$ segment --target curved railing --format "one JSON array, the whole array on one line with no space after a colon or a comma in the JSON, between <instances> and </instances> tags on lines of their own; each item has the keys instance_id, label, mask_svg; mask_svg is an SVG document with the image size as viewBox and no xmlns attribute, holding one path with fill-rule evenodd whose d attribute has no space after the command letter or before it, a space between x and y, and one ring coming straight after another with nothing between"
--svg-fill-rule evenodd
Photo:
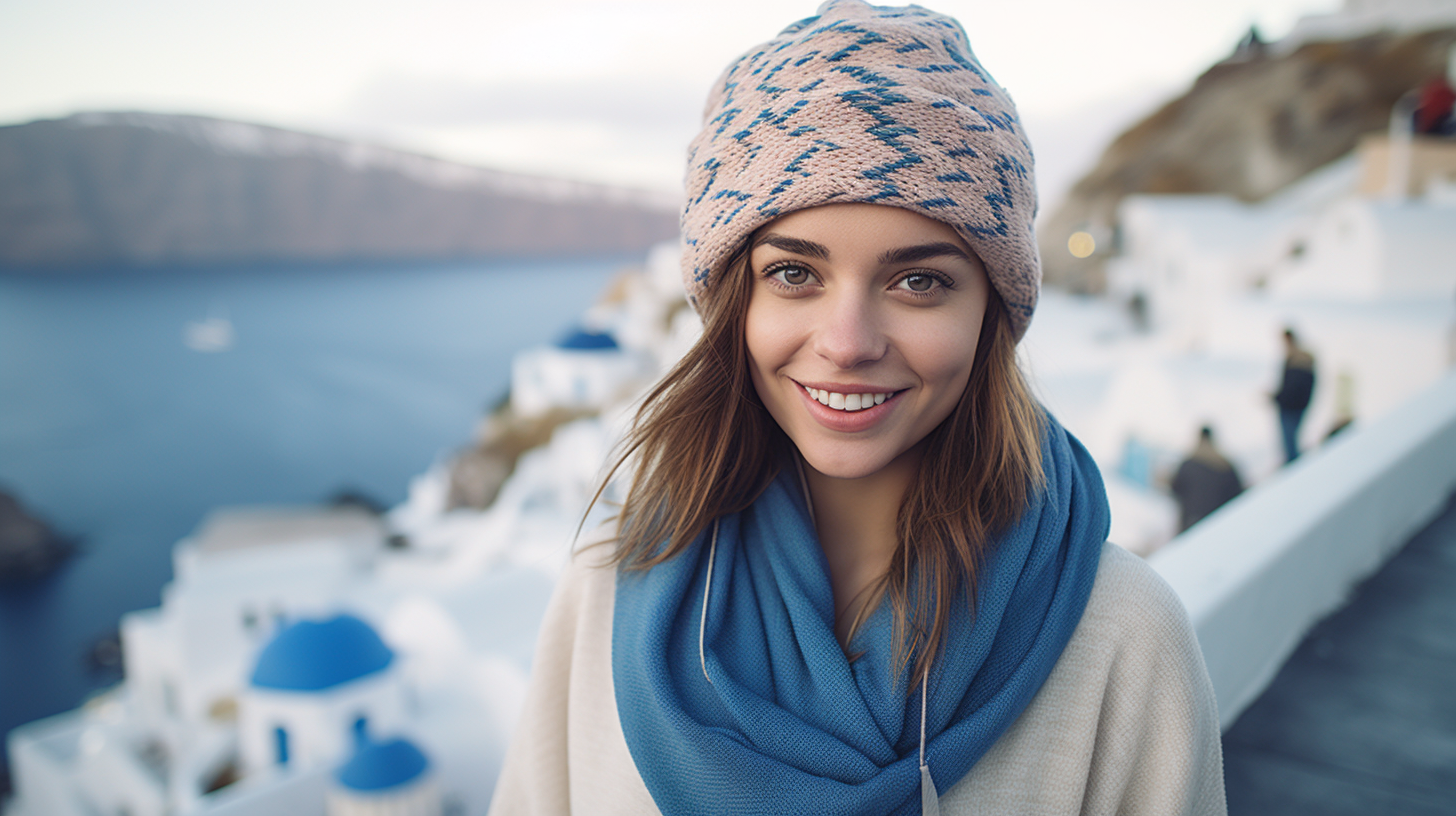
<instances>
[{"instance_id":1,"label":"curved railing","mask_svg":"<svg viewBox=\"0 0 1456 816\"><path fill-rule=\"evenodd\" d=\"M1150 562L1177 591L1191 614L1217 696L1222 724L1226 729L1261 693L1311 626L1341 605L1354 585L1377 569L1414 534L1433 520L1456 491L1456 375L1455 371L1406 404L1366 426L1354 426L1251 491L1244 493L1151 557Z\"/></svg>"}]
</instances>

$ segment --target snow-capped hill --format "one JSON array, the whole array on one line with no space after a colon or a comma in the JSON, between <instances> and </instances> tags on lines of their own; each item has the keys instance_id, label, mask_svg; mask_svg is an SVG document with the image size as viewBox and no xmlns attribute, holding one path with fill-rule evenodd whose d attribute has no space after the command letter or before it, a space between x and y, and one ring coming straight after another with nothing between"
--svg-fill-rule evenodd
<instances>
[{"instance_id":1,"label":"snow-capped hill","mask_svg":"<svg viewBox=\"0 0 1456 816\"><path fill-rule=\"evenodd\" d=\"M79 113L61 121L74 128L113 126L143 128L178 135L222 153L271 157L309 156L334 160L354 170L377 169L399 172L423 183L443 188L475 188L547 201L588 201L628 203L651 208L672 208L678 205L677 197L659 192L509 172L467 165L363 142L357 142L252 123L197 116L125 111Z\"/></svg>"},{"instance_id":2,"label":"snow-capped hill","mask_svg":"<svg viewBox=\"0 0 1456 816\"><path fill-rule=\"evenodd\" d=\"M376 146L254 124L201 117L144 113L88 113L0 128L0 266L43 267L322 261L420 260L495 257L633 256L677 234L676 206L659 194L523 175L464 165Z\"/></svg>"}]
</instances>

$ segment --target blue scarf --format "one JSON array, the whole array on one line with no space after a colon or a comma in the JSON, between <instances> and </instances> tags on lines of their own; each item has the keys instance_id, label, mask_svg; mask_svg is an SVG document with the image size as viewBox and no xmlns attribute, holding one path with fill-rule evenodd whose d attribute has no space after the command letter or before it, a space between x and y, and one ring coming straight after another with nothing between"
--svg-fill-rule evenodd
<instances>
[{"instance_id":1,"label":"blue scarf","mask_svg":"<svg viewBox=\"0 0 1456 816\"><path fill-rule=\"evenodd\" d=\"M882 603L853 641L862 656L849 663L835 636L833 596L826 563L796 477L786 468L748 509L719 519L714 548L711 528L680 555L647 571L619 571L615 599L612 660L617 708L631 757L663 814L920 813L921 678L891 677L891 611ZM937 790L946 791L966 774L1022 712L1047 678L1079 621L1091 590L1110 515L1099 471L1081 444L1049 417L1042 437L1046 488L1033 497L1024 516L989 545L978 581L975 619L962 601L955 605L946 640L928 678L925 758ZM712 549L714 553L706 618L701 617Z\"/></svg>"}]
</instances>

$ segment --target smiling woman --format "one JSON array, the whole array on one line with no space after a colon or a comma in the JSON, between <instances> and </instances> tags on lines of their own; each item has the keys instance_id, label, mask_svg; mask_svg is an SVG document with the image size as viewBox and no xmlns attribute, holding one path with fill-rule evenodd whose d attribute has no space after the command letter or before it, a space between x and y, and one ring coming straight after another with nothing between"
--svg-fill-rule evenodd
<instances>
[{"instance_id":1,"label":"smiling woman","mask_svg":"<svg viewBox=\"0 0 1456 816\"><path fill-rule=\"evenodd\" d=\"M1031 399L1015 355L1039 295L1030 150L1010 99L977 62L957 22L917 7L885 8L834 0L731 65L711 93L703 130L690 147L683 266L690 299L703 317L703 337L645 398L618 464L633 473L621 513L567 569L542 628L530 697L496 791L492 813L1223 814L1218 722L1211 688L1186 612L1147 565L1106 542L1109 514L1100 476L1083 447Z\"/></svg>"}]
</instances>

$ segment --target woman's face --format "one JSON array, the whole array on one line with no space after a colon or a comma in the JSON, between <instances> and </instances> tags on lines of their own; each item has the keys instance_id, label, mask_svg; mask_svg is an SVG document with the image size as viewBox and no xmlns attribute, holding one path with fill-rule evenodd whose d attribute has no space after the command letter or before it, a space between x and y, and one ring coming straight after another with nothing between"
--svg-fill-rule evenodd
<instances>
[{"instance_id":1,"label":"woman's face","mask_svg":"<svg viewBox=\"0 0 1456 816\"><path fill-rule=\"evenodd\" d=\"M943 223L897 207L856 203L825 205L788 214L761 228L753 237L749 260L752 289L744 328L752 378L761 400L813 469L830 477L851 479L871 475L909 453L956 407L969 379L990 289L983 265L954 230Z\"/></svg>"}]
</instances>

